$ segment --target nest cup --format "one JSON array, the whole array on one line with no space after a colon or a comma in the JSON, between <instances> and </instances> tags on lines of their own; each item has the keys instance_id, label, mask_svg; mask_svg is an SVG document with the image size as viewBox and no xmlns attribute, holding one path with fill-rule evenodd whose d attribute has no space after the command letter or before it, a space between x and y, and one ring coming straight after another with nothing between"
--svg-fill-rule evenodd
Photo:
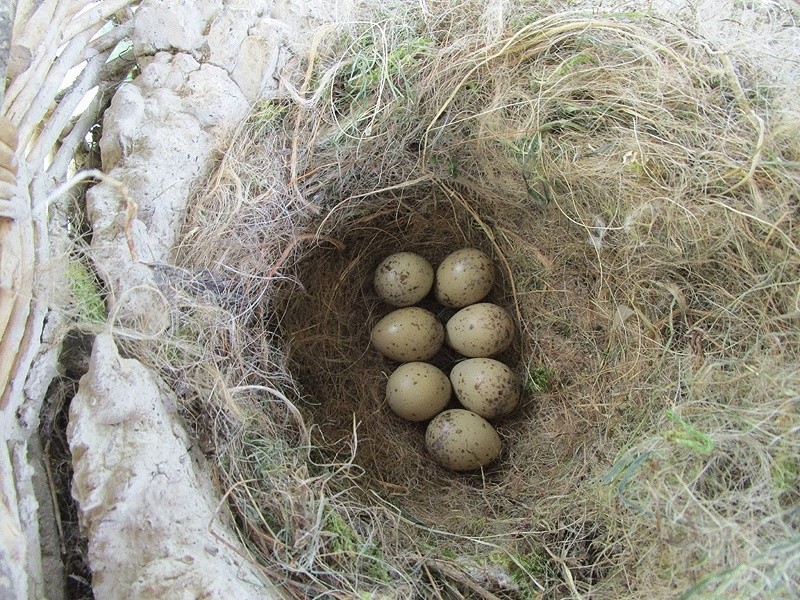
<instances>
[{"instance_id":1,"label":"nest cup","mask_svg":"<svg viewBox=\"0 0 800 600\"><path fill-rule=\"evenodd\" d=\"M429 478L440 471L424 450L425 423L412 425L393 415L384 401L387 377L399 364L381 356L370 343L370 334L376 322L395 308L380 300L372 288L374 270L384 257L399 251L414 251L438 265L455 248L482 245L489 254L493 250L466 212L445 199L432 200L433 192L416 197L378 199L380 210L361 218L347 221L337 239L342 246L329 245L309 252L298 262L297 275L303 287L277 297L276 310L283 315L281 328L288 346L293 374L301 385L305 396L315 400L307 405L309 421L318 424L320 437L330 441L326 446L329 450L344 442L343 453L349 452L355 416L359 441L358 464L377 481L398 486L408 486L409 481ZM440 306L431 293L417 305L433 312L442 324L458 310ZM430 361L447 374L460 356L445 345ZM507 307L513 312L513 298L498 273L498 283L487 300ZM517 335L517 344L497 358L519 367L520 343ZM452 476L439 472L440 486L445 487Z\"/></svg>"},{"instance_id":2,"label":"nest cup","mask_svg":"<svg viewBox=\"0 0 800 600\"><path fill-rule=\"evenodd\" d=\"M532 19L520 8L489 43L460 8L436 15L405 13L323 37L292 89L297 101L268 101L256 106L192 206L181 245L182 266L195 273L236 273L203 298L184 293L170 343L134 350L193 383L184 405L204 439L254 561L289 578L288 588L299 596L339 591L425 597L448 595L495 597L669 595L723 582L737 590L759 591L764 580L727 569L769 555L769 577L794 585L778 545L797 525L797 412L790 407L799 350L795 332L800 264L797 234L797 123L776 109L779 90L770 98L757 95L757 76L743 67L737 71L681 27L642 16L561 14ZM423 448L424 427L395 418L383 401L385 381L394 365L368 346L371 326L390 310L370 289L374 269L387 254L412 250L435 263L464 245L480 248L495 259L498 282L489 299L509 309L519 330L514 346L501 356L525 382L521 407L497 426L506 446L499 461L477 474L455 474L435 465ZM444 352L435 361L446 370L457 358ZM444 320L448 312L425 300Z\"/></svg>"}]
</instances>

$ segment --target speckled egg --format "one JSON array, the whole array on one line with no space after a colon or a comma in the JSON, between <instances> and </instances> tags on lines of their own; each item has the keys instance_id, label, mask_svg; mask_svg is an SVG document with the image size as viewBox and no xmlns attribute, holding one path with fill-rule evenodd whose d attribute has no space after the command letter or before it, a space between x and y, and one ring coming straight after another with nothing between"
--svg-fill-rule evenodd
<instances>
[{"instance_id":1,"label":"speckled egg","mask_svg":"<svg viewBox=\"0 0 800 600\"><path fill-rule=\"evenodd\" d=\"M461 308L480 301L487 296L494 283L494 267L492 259L482 251L472 248L466 248L454 252L447 256L437 268L434 287L434 292L437 300L443 305L453 308Z\"/></svg>"},{"instance_id":2,"label":"speckled egg","mask_svg":"<svg viewBox=\"0 0 800 600\"><path fill-rule=\"evenodd\" d=\"M446 325L445 339L450 347L466 357L490 357L503 351L511 345L514 335L514 327L512 319L506 310L499 306L491 303L479 303L465 307L452 316Z\"/></svg>"},{"instance_id":3,"label":"speckled egg","mask_svg":"<svg viewBox=\"0 0 800 600\"><path fill-rule=\"evenodd\" d=\"M471 471L487 465L499 457L502 447L501 439L491 424L477 414L465 409L451 409L441 413L432 420L427 427L425 439L426 448L436 462L449 469L457 471Z\"/></svg>"},{"instance_id":4,"label":"speckled egg","mask_svg":"<svg viewBox=\"0 0 800 600\"><path fill-rule=\"evenodd\" d=\"M413 252L399 252L386 257L379 265L374 273L373 287L380 298L389 304L400 307L410 306L420 301L429 293L434 281L434 271L432 265L423 257Z\"/></svg>"},{"instance_id":5,"label":"speckled egg","mask_svg":"<svg viewBox=\"0 0 800 600\"><path fill-rule=\"evenodd\" d=\"M383 317L374 327L371 334L371 342L379 352L386 357L399 362L422 361L432 358L442 346L444 335L443 326L430 311L417 307L408 307L396 310Z\"/></svg>"},{"instance_id":6,"label":"speckled egg","mask_svg":"<svg viewBox=\"0 0 800 600\"><path fill-rule=\"evenodd\" d=\"M450 375L453 390L461 404L466 408L486 419L493 419L504 416L512 412L519 403L520 393L520 381L514 372L505 364L496 360L488 358L471 358L458 363L452 369Z\"/></svg>"},{"instance_id":7,"label":"speckled egg","mask_svg":"<svg viewBox=\"0 0 800 600\"><path fill-rule=\"evenodd\" d=\"M433 365L423 362L409 362L398 367L389 377L386 387L386 399L389 406L394 413L403 418L412 421L424 421L432 418L444 410L451 397L451 383L447 376L439 369Z\"/></svg>"}]
</instances>

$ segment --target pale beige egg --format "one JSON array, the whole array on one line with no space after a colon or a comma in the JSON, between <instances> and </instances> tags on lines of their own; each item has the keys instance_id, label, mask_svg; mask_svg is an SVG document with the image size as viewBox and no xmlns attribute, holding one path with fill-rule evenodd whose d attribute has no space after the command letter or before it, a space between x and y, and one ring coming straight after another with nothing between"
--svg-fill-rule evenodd
<instances>
[{"instance_id":1,"label":"pale beige egg","mask_svg":"<svg viewBox=\"0 0 800 600\"><path fill-rule=\"evenodd\" d=\"M489 420L507 415L515 409L519 402L521 385L518 377L506 364L490 358L471 358L458 363L452 369L450 373L450 379L454 393L464 407Z\"/></svg>"},{"instance_id":2,"label":"pale beige egg","mask_svg":"<svg viewBox=\"0 0 800 600\"><path fill-rule=\"evenodd\" d=\"M482 251L472 248L466 248L454 252L447 256L437 268L434 287L434 292L437 300L446 307L459 308L476 303L485 298L492 288L494 281L494 267L492 259Z\"/></svg>"},{"instance_id":3,"label":"pale beige egg","mask_svg":"<svg viewBox=\"0 0 800 600\"><path fill-rule=\"evenodd\" d=\"M514 325L511 317L506 310L499 306L491 303L479 303L465 307L452 316L446 325L446 340L449 346L466 357L490 357L501 352L510 346L514 337Z\"/></svg>"},{"instance_id":4,"label":"pale beige egg","mask_svg":"<svg viewBox=\"0 0 800 600\"><path fill-rule=\"evenodd\" d=\"M389 377L386 387L386 399L389 406L394 413L403 418L412 421L426 421L440 413L447 405L451 397L451 383L446 374L433 365L423 362L409 362L398 367Z\"/></svg>"},{"instance_id":5,"label":"pale beige egg","mask_svg":"<svg viewBox=\"0 0 800 600\"><path fill-rule=\"evenodd\" d=\"M371 342L379 352L386 357L399 362L422 361L432 358L442 346L444 335L443 326L430 311L417 307L408 307L396 310L383 317L374 327L371 334Z\"/></svg>"},{"instance_id":6,"label":"pale beige egg","mask_svg":"<svg viewBox=\"0 0 800 600\"><path fill-rule=\"evenodd\" d=\"M410 306L420 301L429 293L434 281L434 271L432 265L423 257L413 252L400 252L388 256L380 263L375 272L373 282L373 287L380 298L389 304L400 307Z\"/></svg>"},{"instance_id":7,"label":"pale beige egg","mask_svg":"<svg viewBox=\"0 0 800 600\"><path fill-rule=\"evenodd\" d=\"M427 427L425 439L426 448L436 462L449 469L457 471L468 471L477 469L487 465L499 457L502 447L500 436L490 423L475 413L464 409L451 409L441 413L432 420Z\"/></svg>"}]
</instances>

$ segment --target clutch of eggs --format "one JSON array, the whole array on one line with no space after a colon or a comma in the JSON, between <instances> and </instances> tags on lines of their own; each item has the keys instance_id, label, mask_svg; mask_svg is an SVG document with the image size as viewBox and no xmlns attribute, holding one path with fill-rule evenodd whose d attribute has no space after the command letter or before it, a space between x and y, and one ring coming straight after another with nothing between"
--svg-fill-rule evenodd
<instances>
[{"instance_id":1,"label":"clutch of eggs","mask_svg":"<svg viewBox=\"0 0 800 600\"><path fill-rule=\"evenodd\" d=\"M382 318L373 329L370 341L382 355L402 363L389 377L386 386L386 400L390 409L401 418L417 422L431 420L426 429L425 446L434 460L446 468L456 471L470 471L484 467L499 457L502 447L500 436L487 420L505 416L516 408L520 395L520 385L513 371L501 362L489 358L508 348L513 341L514 327L510 315L500 306L482 301L489 293L494 283L494 267L492 259L480 250L465 247L448 255L435 271L425 258L413 252L399 252L386 257L377 267L373 281L375 292L386 303L399 308ZM453 367L449 377L435 366L425 362L435 355L445 341L452 348L467 358ZM432 289L438 302L447 307L460 309L443 327L431 311L413 306L428 295ZM445 410L453 393L465 408Z\"/></svg>"}]
</instances>

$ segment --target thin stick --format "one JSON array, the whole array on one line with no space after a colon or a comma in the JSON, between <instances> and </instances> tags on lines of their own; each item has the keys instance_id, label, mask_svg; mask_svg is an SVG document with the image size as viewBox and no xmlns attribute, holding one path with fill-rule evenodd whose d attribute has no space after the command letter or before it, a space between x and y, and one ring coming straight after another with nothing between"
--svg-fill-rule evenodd
<instances>
[{"instance_id":1,"label":"thin stick","mask_svg":"<svg viewBox=\"0 0 800 600\"><path fill-rule=\"evenodd\" d=\"M544 544L543 547L547 553L551 556L551 558L560 564L562 568L566 582L573 596L577 600L583 600L582 596L578 591L572 574L564 559L556 555Z\"/></svg>"},{"instance_id":2,"label":"thin stick","mask_svg":"<svg viewBox=\"0 0 800 600\"><path fill-rule=\"evenodd\" d=\"M56 525L58 532L62 555L66 554L66 546L64 537L64 533L61 514L58 502L58 497L50 463L50 447L51 441L49 440L45 443L43 462L47 478Z\"/></svg>"},{"instance_id":3,"label":"thin stick","mask_svg":"<svg viewBox=\"0 0 800 600\"><path fill-rule=\"evenodd\" d=\"M500 600L500 598L482 587L462 572L450 565L442 561L430 559L422 563L439 573L468 588L479 596L485 600Z\"/></svg>"}]
</instances>

